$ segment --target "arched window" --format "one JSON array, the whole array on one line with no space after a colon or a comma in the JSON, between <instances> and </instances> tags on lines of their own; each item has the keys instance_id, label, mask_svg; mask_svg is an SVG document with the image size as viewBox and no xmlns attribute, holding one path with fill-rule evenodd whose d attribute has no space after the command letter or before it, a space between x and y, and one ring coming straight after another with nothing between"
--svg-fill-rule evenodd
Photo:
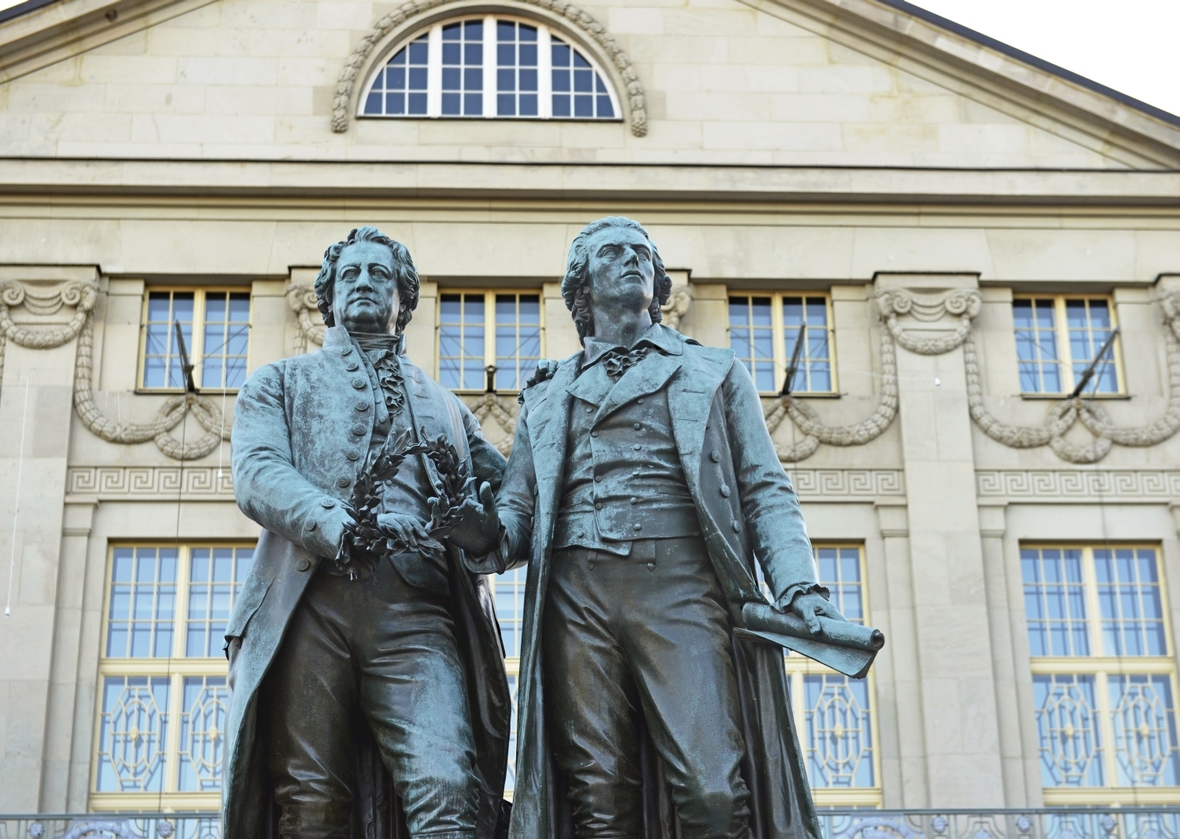
<instances>
[{"instance_id":1,"label":"arched window","mask_svg":"<svg viewBox=\"0 0 1180 839\"><path fill-rule=\"evenodd\" d=\"M371 76L359 101L359 117L444 117L606 120L621 118L618 100L596 63L567 40L542 24L497 16L481 16L441 22L410 38L396 49L391 58Z\"/></svg>"}]
</instances>

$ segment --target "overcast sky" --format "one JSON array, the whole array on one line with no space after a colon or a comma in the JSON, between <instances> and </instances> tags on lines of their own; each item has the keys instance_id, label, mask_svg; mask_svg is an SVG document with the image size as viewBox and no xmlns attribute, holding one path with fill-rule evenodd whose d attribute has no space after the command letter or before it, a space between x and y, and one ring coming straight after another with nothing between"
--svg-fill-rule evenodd
<instances>
[{"instance_id":1,"label":"overcast sky","mask_svg":"<svg viewBox=\"0 0 1180 839\"><path fill-rule=\"evenodd\" d=\"M1180 0L982 0L916 0L916 4L940 15L1172 113L1180 115L1180 63L1177 59L1177 41L1180 36ZM15 0L0 0L0 9L16 4Z\"/></svg>"}]
</instances>

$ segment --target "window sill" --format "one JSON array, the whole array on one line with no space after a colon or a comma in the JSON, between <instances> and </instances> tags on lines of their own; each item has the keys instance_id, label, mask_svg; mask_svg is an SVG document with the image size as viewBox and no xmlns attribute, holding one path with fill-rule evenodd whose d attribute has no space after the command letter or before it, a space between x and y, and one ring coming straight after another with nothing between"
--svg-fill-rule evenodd
<instances>
[{"instance_id":1,"label":"window sill","mask_svg":"<svg viewBox=\"0 0 1180 839\"><path fill-rule=\"evenodd\" d=\"M137 387L133 392L138 395L157 395L172 396L181 395L187 392L182 388L149 388ZM212 396L235 396L240 392L240 388L204 388L198 387L196 391L197 395Z\"/></svg>"},{"instance_id":2,"label":"window sill","mask_svg":"<svg viewBox=\"0 0 1180 839\"><path fill-rule=\"evenodd\" d=\"M411 120L434 121L473 122L504 121L536 123L622 123L626 121L621 117L557 117L480 115L476 116L448 115L431 116L418 114L410 115L392 115L358 114L356 120Z\"/></svg>"},{"instance_id":3,"label":"window sill","mask_svg":"<svg viewBox=\"0 0 1180 839\"><path fill-rule=\"evenodd\" d=\"M1020 393L1019 398L1026 401L1060 401L1065 399L1070 395L1066 393L1050 394L1046 393ZM1131 394L1120 393L1114 394L1107 394L1085 395L1080 397L1086 400L1107 401L1128 401L1132 399Z\"/></svg>"},{"instance_id":4,"label":"window sill","mask_svg":"<svg viewBox=\"0 0 1180 839\"><path fill-rule=\"evenodd\" d=\"M839 399L844 395L840 392L809 392L805 391L801 392L796 391L789 395L799 398L814 399ZM778 392L760 392L759 396L765 399L772 399L779 398L783 395Z\"/></svg>"}]
</instances>

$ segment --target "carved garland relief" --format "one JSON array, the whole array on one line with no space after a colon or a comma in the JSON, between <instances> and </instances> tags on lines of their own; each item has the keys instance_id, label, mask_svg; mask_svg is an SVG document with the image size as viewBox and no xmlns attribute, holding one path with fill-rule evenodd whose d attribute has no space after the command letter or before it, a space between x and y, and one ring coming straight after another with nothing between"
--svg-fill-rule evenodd
<instances>
[{"instance_id":1,"label":"carved garland relief","mask_svg":"<svg viewBox=\"0 0 1180 839\"><path fill-rule=\"evenodd\" d=\"M900 289L878 293L876 302L884 327L881 338L882 385L878 405L866 420L852 425L828 426L813 408L794 396L780 397L766 406L765 419L772 434L787 418L805 435L792 446L775 445L782 462L803 462L822 445L861 446L879 437L892 423L898 411L897 346L920 355L939 355L963 346L969 410L972 420L990 439L1015 449L1048 446L1062 460L1079 465L1099 462L1114 446L1149 447L1163 442L1180 431L1180 292L1161 296L1170 388L1168 408L1158 420L1141 427L1118 427L1098 404L1081 398L1063 399L1052 406L1042 427L1010 425L986 409L973 325L983 303L978 291L957 290L938 295L921 295ZM133 444L151 441L169 458L182 461L205 457L230 437L230 427L215 401L198 394L179 394L163 402L152 422L139 424L115 422L103 414L94 401L91 388L93 361L93 313L99 290L94 282L67 281L48 286L7 280L0 283L0 382L7 340L29 349L54 348L78 338L74 383L74 406L81 421L92 433L111 443ZM297 352L322 343L325 326L312 316L316 309L314 291L307 285L291 284L286 299L297 320ZM489 392L469 406L480 421L492 417L508 434L498 447L508 454L518 409L515 402ZM22 305L33 315L49 315L71 306L75 312L67 324L50 328L23 327L12 320L10 309ZM903 315L924 322L936 322L948 316L959 319L947 333L937 336L911 334L898 320ZM691 290L682 286L663 309L666 323L675 328L692 304ZM191 413L206 433L193 442L178 440L171 432ZM1083 446L1064 439L1067 432L1078 422L1095 437L1092 443Z\"/></svg>"}]
</instances>

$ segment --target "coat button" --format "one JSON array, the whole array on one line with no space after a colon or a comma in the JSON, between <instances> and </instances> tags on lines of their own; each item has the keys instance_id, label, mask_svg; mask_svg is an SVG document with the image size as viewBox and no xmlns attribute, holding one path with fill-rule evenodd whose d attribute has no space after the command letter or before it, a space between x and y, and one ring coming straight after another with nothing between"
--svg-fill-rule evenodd
<instances>
[{"instance_id":1,"label":"coat button","mask_svg":"<svg viewBox=\"0 0 1180 839\"><path fill-rule=\"evenodd\" d=\"M320 502L322 507L329 509L335 507L337 503L335 499L329 497L325 497Z\"/></svg>"},{"instance_id":2,"label":"coat button","mask_svg":"<svg viewBox=\"0 0 1180 839\"><path fill-rule=\"evenodd\" d=\"M585 409L586 413L593 413L594 411L593 407L588 407Z\"/></svg>"},{"instance_id":3,"label":"coat button","mask_svg":"<svg viewBox=\"0 0 1180 839\"><path fill-rule=\"evenodd\" d=\"M348 487L351 483L351 479L345 476L342 476L337 479L337 485L342 488Z\"/></svg>"},{"instance_id":4,"label":"coat button","mask_svg":"<svg viewBox=\"0 0 1180 839\"><path fill-rule=\"evenodd\" d=\"M354 451L348 451L346 454L347 459L351 461L357 461L360 456L358 452ZM722 494L728 494L726 491Z\"/></svg>"},{"instance_id":5,"label":"coat button","mask_svg":"<svg viewBox=\"0 0 1180 839\"><path fill-rule=\"evenodd\" d=\"M355 407L358 412L367 412L370 408L369 403L365 402L357 402Z\"/></svg>"},{"instance_id":6,"label":"coat button","mask_svg":"<svg viewBox=\"0 0 1180 839\"><path fill-rule=\"evenodd\" d=\"M601 510L603 506L602 503L598 502L596 503L595 504L595 509L597 510Z\"/></svg>"},{"instance_id":7,"label":"coat button","mask_svg":"<svg viewBox=\"0 0 1180 839\"><path fill-rule=\"evenodd\" d=\"M731 522L732 529L736 533L741 533L741 524L736 519Z\"/></svg>"},{"instance_id":8,"label":"coat button","mask_svg":"<svg viewBox=\"0 0 1180 839\"><path fill-rule=\"evenodd\" d=\"M301 572L305 572L310 569L311 564L310 560L304 558L300 558L297 563L296 568Z\"/></svg>"},{"instance_id":9,"label":"coat button","mask_svg":"<svg viewBox=\"0 0 1180 839\"><path fill-rule=\"evenodd\" d=\"M720 488L720 494L726 498L730 497L731 493L730 489L727 484L722 484Z\"/></svg>"},{"instance_id":10,"label":"coat button","mask_svg":"<svg viewBox=\"0 0 1180 839\"><path fill-rule=\"evenodd\" d=\"M341 356L349 356L352 352L352 346L347 346L341 349Z\"/></svg>"},{"instance_id":11,"label":"coat button","mask_svg":"<svg viewBox=\"0 0 1180 839\"><path fill-rule=\"evenodd\" d=\"M352 386L356 389L362 389L366 387L367 381L363 378L357 377L352 380Z\"/></svg>"},{"instance_id":12,"label":"coat button","mask_svg":"<svg viewBox=\"0 0 1180 839\"><path fill-rule=\"evenodd\" d=\"M590 436L596 439L599 435L597 431L592 431Z\"/></svg>"},{"instance_id":13,"label":"coat button","mask_svg":"<svg viewBox=\"0 0 1180 839\"><path fill-rule=\"evenodd\" d=\"M710 454L710 459L716 463L720 461L721 457L720 453L717 449L713 449Z\"/></svg>"},{"instance_id":14,"label":"coat button","mask_svg":"<svg viewBox=\"0 0 1180 839\"><path fill-rule=\"evenodd\" d=\"M633 444L633 449L637 451L641 449L641 445L639 444Z\"/></svg>"},{"instance_id":15,"label":"coat button","mask_svg":"<svg viewBox=\"0 0 1180 839\"><path fill-rule=\"evenodd\" d=\"M351 434L355 436L360 437L364 435L366 430L364 426L358 424L351 427Z\"/></svg>"},{"instance_id":16,"label":"coat button","mask_svg":"<svg viewBox=\"0 0 1180 839\"><path fill-rule=\"evenodd\" d=\"M640 422L636 422L632 425L635 430L639 430L642 428L642 424Z\"/></svg>"},{"instance_id":17,"label":"coat button","mask_svg":"<svg viewBox=\"0 0 1180 839\"><path fill-rule=\"evenodd\" d=\"M638 497L634 497L629 498L630 504L634 505L638 503Z\"/></svg>"},{"instance_id":18,"label":"coat button","mask_svg":"<svg viewBox=\"0 0 1180 839\"><path fill-rule=\"evenodd\" d=\"M639 398L636 400L638 405L639 403L640 405L644 404L644 400L643 398Z\"/></svg>"},{"instance_id":19,"label":"coat button","mask_svg":"<svg viewBox=\"0 0 1180 839\"><path fill-rule=\"evenodd\" d=\"M317 529L317 523L313 520L307 524L306 529L309 531L313 531Z\"/></svg>"},{"instance_id":20,"label":"coat button","mask_svg":"<svg viewBox=\"0 0 1180 839\"><path fill-rule=\"evenodd\" d=\"M594 477L594 481L597 482L601 482L602 480L602 476L600 475L595 475Z\"/></svg>"},{"instance_id":21,"label":"coat button","mask_svg":"<svg viewBox=\"0 0 1180 839\"><path fill-rule=\"evenodd\" d=\"M638 532L642 530L643 526L642 523L635 523L633 526L634 531Z\"/></svg>"},{"instance_id":22,"label":"coat button","mask_svg":"<svg viewBox=\"0 0 1180 839\"><path fill-rule=\"evenodd\" d=\"M359 364L354 361L351 362L346 365L346 370L350 372L356 372L359 368Z\"/></svg>"}]
</instances>

